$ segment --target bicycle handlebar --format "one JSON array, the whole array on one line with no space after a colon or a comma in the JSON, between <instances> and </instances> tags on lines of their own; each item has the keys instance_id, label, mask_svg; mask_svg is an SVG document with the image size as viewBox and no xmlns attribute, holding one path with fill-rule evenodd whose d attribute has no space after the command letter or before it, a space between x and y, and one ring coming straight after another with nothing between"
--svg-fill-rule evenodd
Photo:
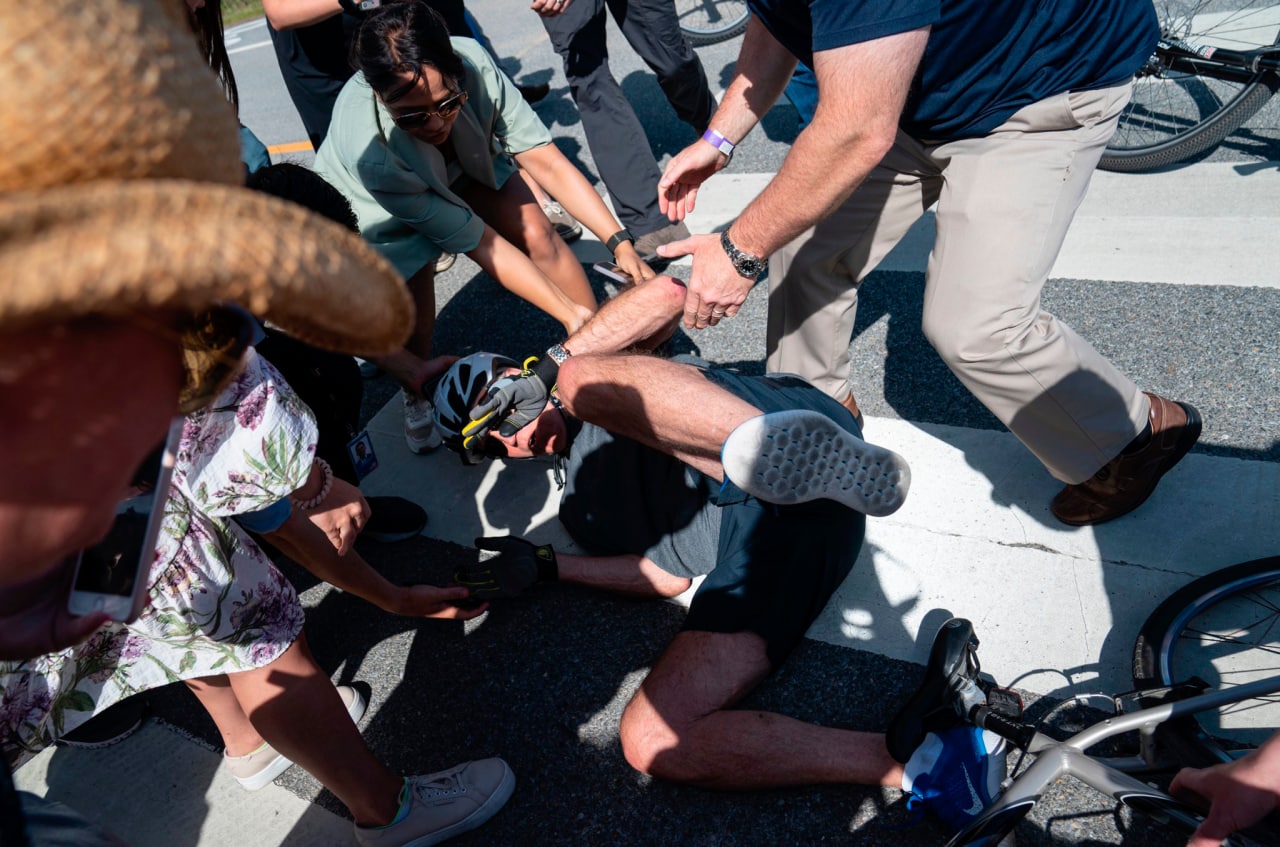
<instances>
[{"instance_id":1,"label":"bicycle handlebar","mask_svg":"<svg viewBox=\"0 0 1280 847\"><path fill-rule=\"evenodd\" d=\"M1036 733L1034 727L1009 718L985 706L979 705L972 708L969 713L968 720L976 726L993 732L1010 741L1020 749L1028 749Z\"/></svg>"}]
</instances>

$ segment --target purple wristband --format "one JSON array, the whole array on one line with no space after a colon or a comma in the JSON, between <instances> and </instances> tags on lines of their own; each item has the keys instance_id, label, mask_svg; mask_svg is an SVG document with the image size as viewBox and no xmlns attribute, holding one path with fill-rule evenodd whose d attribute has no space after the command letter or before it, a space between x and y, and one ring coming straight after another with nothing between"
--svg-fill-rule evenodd
<instances>
[{"instance_id":1,"label":"purple wristband","mask_svg":"<svg viewBox=\"0 0 1280 847\"><path fill-rule=\"evenodd\" d=\"M727 156L731 157L736 146L724 136L715 130L707 129L700 138L705 141Z\"/></svg>"}]
</instances>

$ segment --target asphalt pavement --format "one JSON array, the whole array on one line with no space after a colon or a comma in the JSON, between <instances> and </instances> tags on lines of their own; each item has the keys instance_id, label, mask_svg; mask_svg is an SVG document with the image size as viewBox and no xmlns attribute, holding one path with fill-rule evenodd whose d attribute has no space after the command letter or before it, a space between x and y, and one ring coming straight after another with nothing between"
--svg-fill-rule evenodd
<instances>
[{"instance_id":1,"label":"asphalt pavement","mask_svg":"<svg viewBox=\"0 0 1280 847\"><path fill-rule=\"evenodd\" d=\"M1280 551L1280 290L1280 119L1275 102L1202 161L1156 175L1098 174L1044 295L1045 304L1149 390L1194 403L1207 421L1202 441L1137 513L1096 529L1063 528L1047 512L1056 483L952 377L920 334L919 317L931 222L927 217L864 285L852 349L854 382L870 438L904 455L913 466L914 488L902 511L871 523L861 560L793 657L747 703L831 726L880 730L914 684L935 626L952 613L975 620L986 669L1044 705L1087 692L1123 690L1136 628L1160 599L1201 572ZM907 813L898 790L847 786L726 794L664 784L638 775L621 758L616 735L620 711L682 618L680 602L634 602L559 586L542 588L466 624L393 619L285 564L308 606L308 637L319 661L339 682L367 684L372 700L361 728L374 751L395 770L419 774L478 756L503 755L518 775L516 794L499 816L458 845L940 845L944 831ZM245 793L220 767L216 731L183 687L174 686L148 696L155 716L137 736L103 751L52 749L18 771L18 784L67 802L137 845L335 845L352 843L344 808L296 767L259 793ZM480 533L509 532L569 546L555 519L549 466L537 462L464 469L451 454L413 456L403 447L394 385L384 376L366 383L366 418L381 463L365 490L406 496L426 506L432 518L424 536L395 546L360 542L365 558L397 580L444 583ZM436 349L443 354L495 348L517 356L559 339L554 322L511 297L465 257L439 280ZM520 82L550 81L552 94L537 107L561 148L590 174L592 164L557 61L533 13L491 0L468 3ZM1078 786L1055 787L1018 832L1018 844L1175 845L1178 839ZM227 32L247 124L283 159L310 161L260 21ZM795 112L783 102L739 148L731 168L705 187L691 229L705 233L725 226L776 172L795 133ZM736 320L677 338L676 347L749 372L763 371L765 295L757 288ZM660 161L696 138L671 112L651 76L617 37L612 66L643 120ZM726 83L739 41L699 49L713 82ZM585 237L574 249L586 265L606 254L601 244ZM605 279L591 276L601 297L612 292Z\"/></svg>"}]
</instances>

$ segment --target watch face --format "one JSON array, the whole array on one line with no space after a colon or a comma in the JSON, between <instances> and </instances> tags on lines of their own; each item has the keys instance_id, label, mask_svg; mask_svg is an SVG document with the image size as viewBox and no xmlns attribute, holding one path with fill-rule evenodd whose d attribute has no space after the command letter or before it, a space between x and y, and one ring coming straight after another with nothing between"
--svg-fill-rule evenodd
<instances>
[{"instance_id":1,"label":"watch face","mask_svg":"<svg viewBox=\"0 0 1280 847\"><path fill-rule=\"evenodd\" d=\"M740 255L734 262L736 268L741 275L753 277L759 275L764 269L764 260L756 258Z\"/></svg>"}]
</instances>

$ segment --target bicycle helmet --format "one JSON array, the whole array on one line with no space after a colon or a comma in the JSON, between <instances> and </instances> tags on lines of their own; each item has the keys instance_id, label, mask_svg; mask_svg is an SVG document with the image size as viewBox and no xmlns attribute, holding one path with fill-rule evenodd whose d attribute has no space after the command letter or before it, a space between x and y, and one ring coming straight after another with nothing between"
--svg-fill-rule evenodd
<instances>
[{"instance_id":1,"label":"bicycle helmet","mask_svg":"<svg viewBox=\"0 0 1280 847\"><path fill-rule=\"evenodd\" d=\"M462 430L470 421L470 410L476 405L485 389L506 369L519 368L519 364L510 358L489 352L477 352L462 358L453 364L438 381L431 395L436 425L446 446L462 455L466 464L477 464L485 457L482 450L464 450ZM478 439L483 442L489 439Z\"/></svg>"}]
</instances>

